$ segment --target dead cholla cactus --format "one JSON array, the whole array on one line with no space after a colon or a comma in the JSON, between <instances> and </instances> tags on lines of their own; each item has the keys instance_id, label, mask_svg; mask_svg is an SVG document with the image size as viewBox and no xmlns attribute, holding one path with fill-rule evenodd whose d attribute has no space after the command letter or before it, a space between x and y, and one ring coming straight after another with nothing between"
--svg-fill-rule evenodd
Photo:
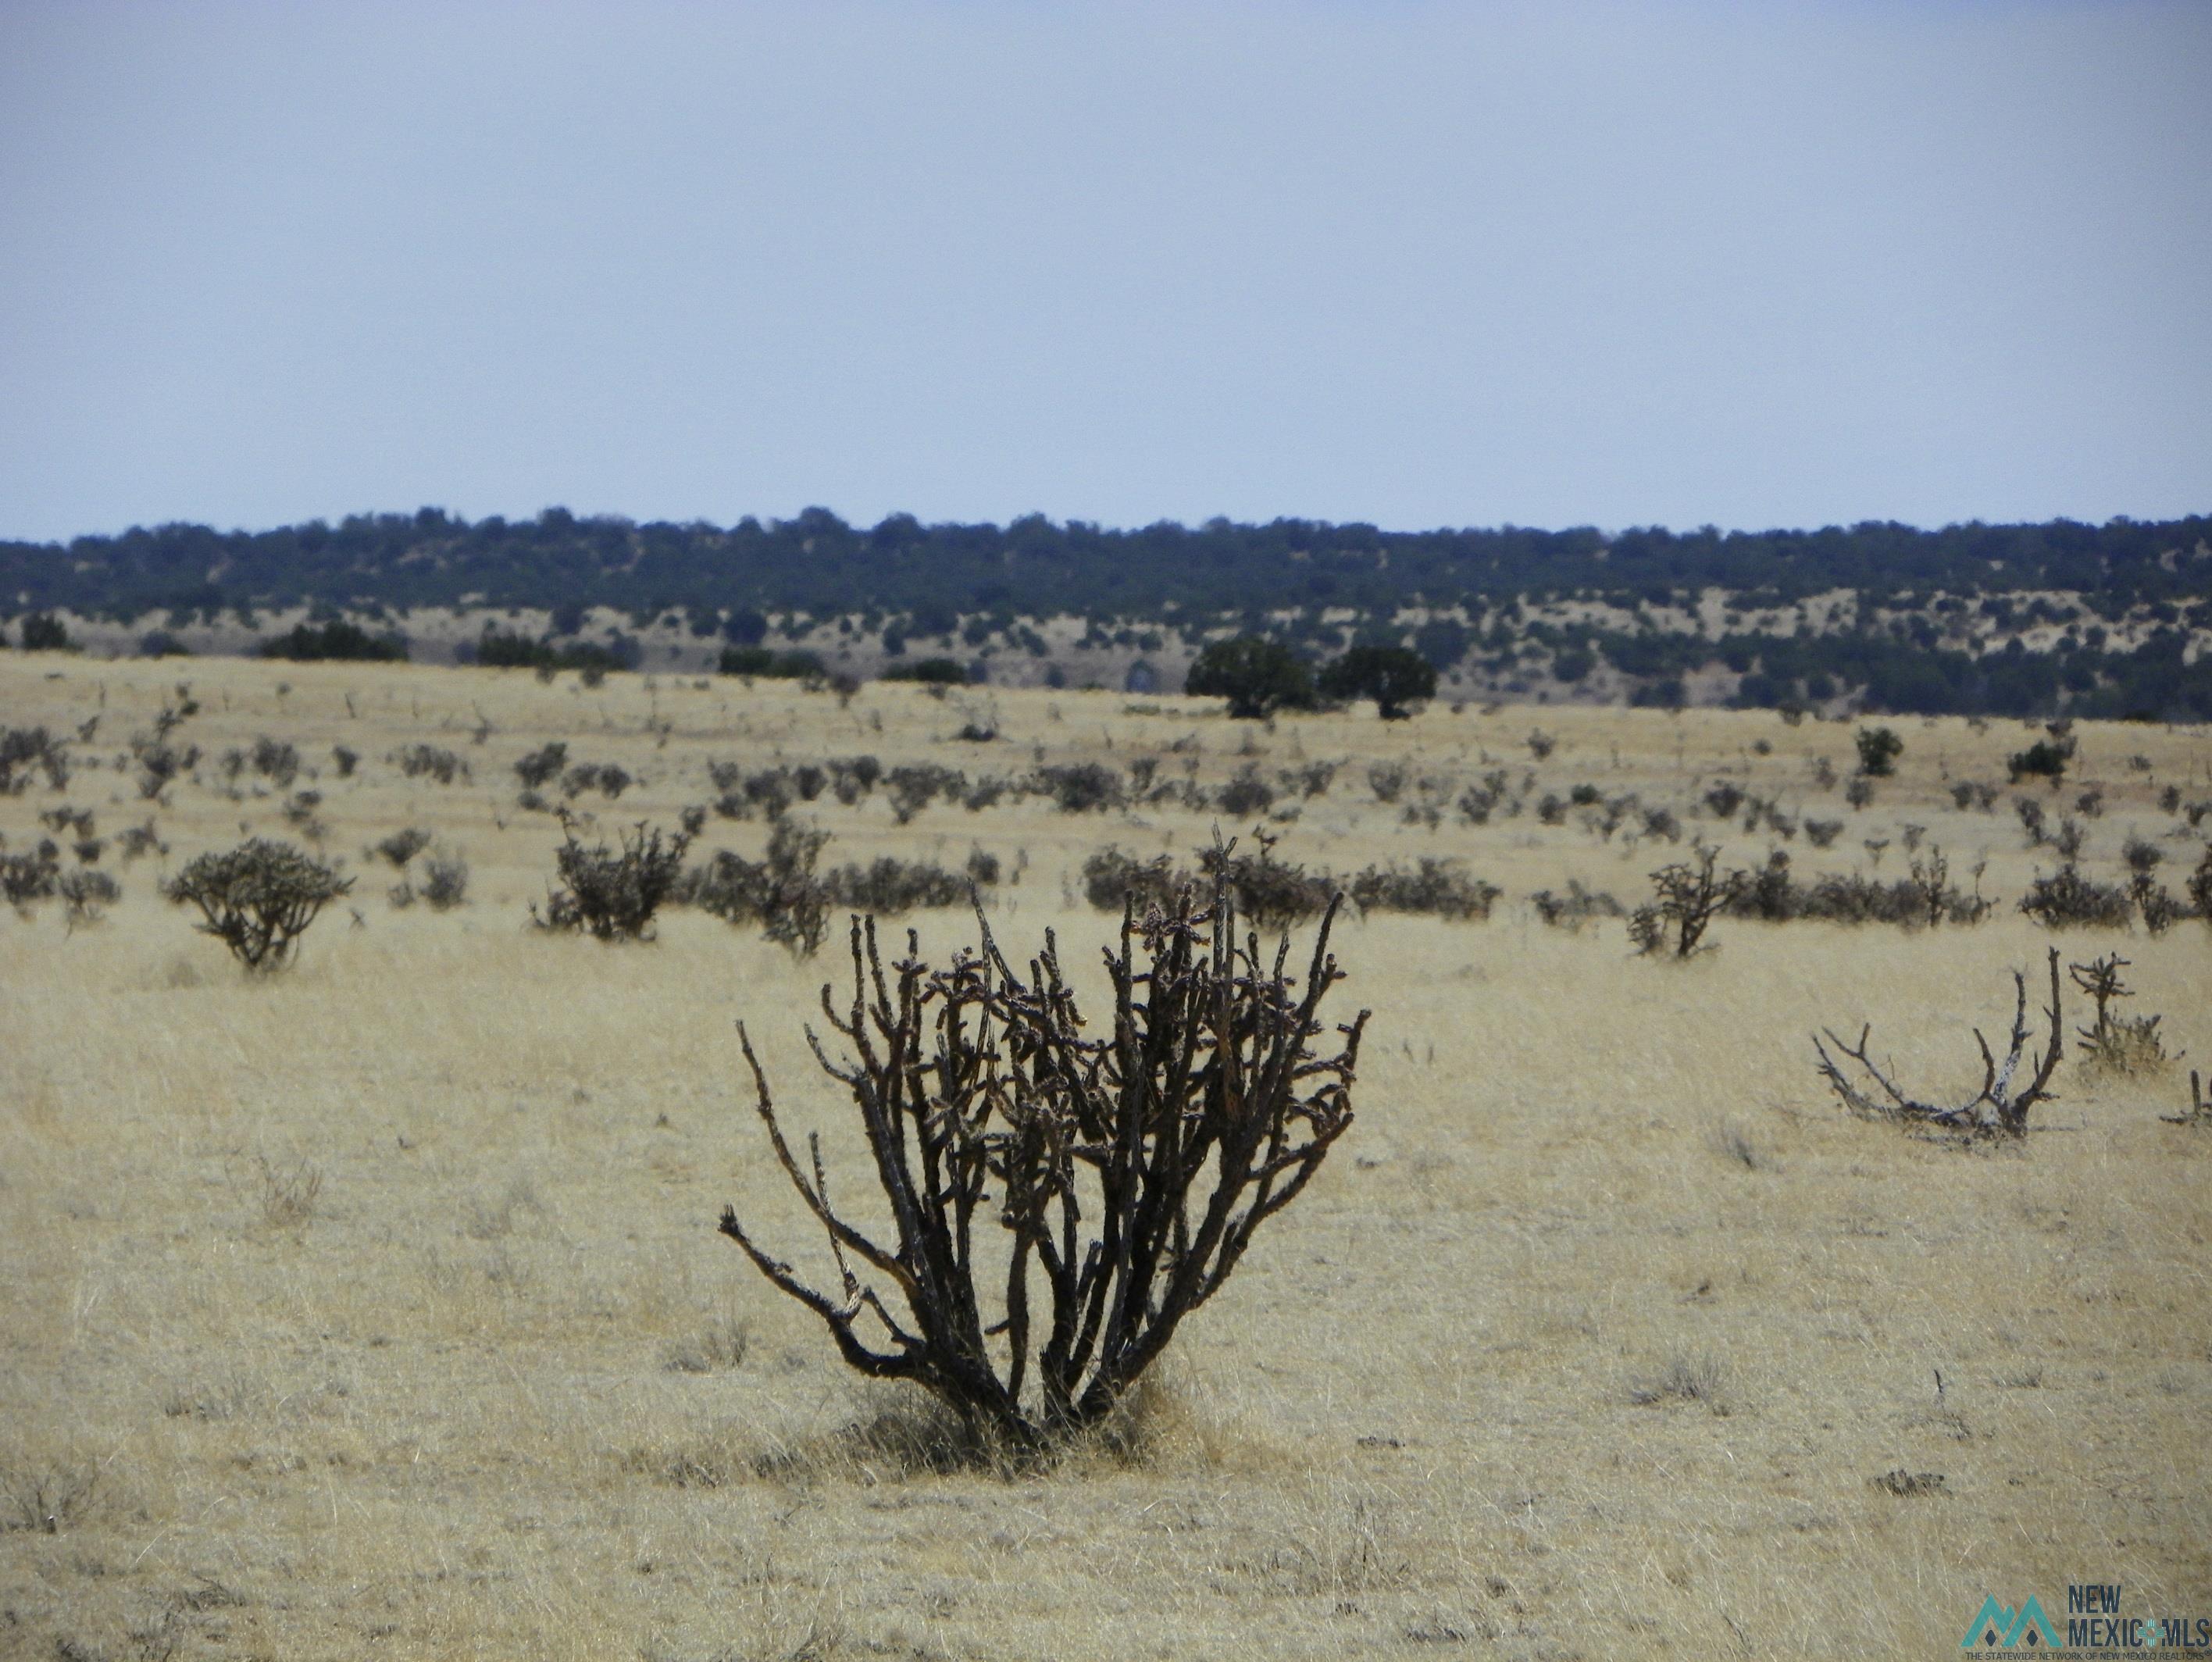
<instances>
[{"instance_id":1,"label":"dead cholla cactus","mask_svg":"<svg viewBox=\"0 0 2212 1662\"><path fill-rule=\"evenodd\" d=\"M1826 1039L1843 1058L1856 1064L1872 1088L1846 1071L1818 1034L1814 1040L1820 1059L1820 1072L1850 1111L1862 1117L1976 1136L2025 1137L2032 1107L2052 1098L2048 1086L2063 1052L2058 952L2049 952L2050 996L2047 1048L2029 1065L2026 1083L2018 1083L2028 1041L2024 974L2015 970L2016 1008L2006 1058L1999 1064L1978 1029L1974 1031L1984 1065L1984 1082L1974 1096L1954 1107L1930 1104L1908 1097L1868 1056L1870 1026L1863 1025L1860 1040L1854 1046L1825 1028Z\"/></svg>"},{"instance_id":2,"label":"dead cholla cactus","mask_svg":"<svg viewBox=\"0 0 2212 1662\"><path fill-rule=\"evenodd\" d=\"M2175 1116L2161 1116L2167 1123L2200 1127L2212 1127L2212 1099L2205 1095L2198 1071L2192 1070L2190 1076L2191 1105L2186 1113Z\"/></svg>"},{"instance_id":3,"label":"dead cholla cactus","mask_svg":"<svg viewBox=\"0 0 2212 1662\"><path fill-rule=\"evenodd\" d=\"M803 1166L787 1143L764 1076L741 1023L740 1037L771 1144L788 1179L827 1234L839 1282L825 1293L758 1244L730 1209L720 1226L775 1285L824 1320L847 1362L871 1377L910 1380L931 1391L975 1429L1014 1451L1033 1451L1103 1418L1237 1265L1259 1225L1297 1197L1352 1118L1349 1091L1366 1011L1344 1027L1334 1055L1316 1051L1320 1003L1340 974L1326 949L1334 905L1323 919L1303 986L1285 973L1287 937L1266 964L1255 935L1239 942L1232 897L1219 885L1207 905L1186 887L1169 908L1125 909L1118 948L1104 955L1115 998L1110 1035L1087 1039L1051 934L1024 979L1005 959L980 913L981 946L933 971L909 933L907 957L886 967L871 920L853 925L853 997L842 1014L823 988L823 1008L854 1055L834 1060L808 1032L823 1067L852 1092L895 1233L885 1240L864 1234L828 1193L818 1137Z\"/></svg>"},{"instance_id":4,"label":"dead cholla cactus","mask_svg":"<svg viewBox=\"0 0 2212 1662\"><path fill-rule=\"evenodd\" d=\"M1630 938L1644 955L1664 955L1671 945L1673 957L1686 960L1697 952L1711 920L1746 889L1751 877L1741 870L1717 870L1718 850L1703 845L1695 849L1691 861L1671 864L1651 874L1656 898L1632 913L1629 925Z\"/></svg>"},{"instance_id":5,"label":"dead cholla cactus","mask_svg":"<svg viewBox=\"0 0 2212 1662\"><path fill-rule=\"evenodd\" d=\"M2115 1013L2112 1006L2135 995L2123 982L2119 973L2130 961L2112 954L2084 963L2069 965L2069 975L2079 990L2093 999L2095 1013L2093 1027L2076 1028L2082 1041L2084 1071L2140 1077L2161 1072L2179 1056L2169 1056L2157 1031L2161 1016L2130 1017Z\"/></svg>"},{"instance_id":6,"label":"dead cholla cactus","mask_svg":"<svg viewBox=\"0 0 2212 1662\"><path fill-rule=\"evenodd\" d=\"M532 903L531 918L541 929L582 931L604 943L652 939L653 916L678 884L690 837L681 832L670 838L642 821L611 850L604 842L586 846L577 838L575 819L564 809L557 810L565 842L556 856L559 886L550 889L544 913Z\"/></svg>"},{"instance_id":7,"label":"dead cholla cactus","mask_svg":"<svg viewBox=\"0 0 2212 1662\"><path fill-rule=\"evenodd\" d=\"M286 843L256 837L226 852L207 852L195 858L162 891L173 903L195 905L203 917L197 928L219 938L249 971L271 972L289 962L300 937L326 905L349 892L354 884L328 864Z\"/></svg>"}]
</instances>

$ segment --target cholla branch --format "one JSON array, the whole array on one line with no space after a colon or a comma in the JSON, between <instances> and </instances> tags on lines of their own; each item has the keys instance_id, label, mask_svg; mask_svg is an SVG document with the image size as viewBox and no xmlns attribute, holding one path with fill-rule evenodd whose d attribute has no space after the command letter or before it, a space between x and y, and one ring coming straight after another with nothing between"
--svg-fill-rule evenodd
<instances>
[{"instance_id":1,"label":"cholla branch","mask_svg":"<svg viewBox=\"0 0 2212 1662\"><path fill-rule=\"evenodd\" d=\"M1862 1116L1980 1136L2025 1136L2030 1112L2037 1103L2053 1100L2048 1086L2063 1052L2058 952L2049 952L2050 1002L2045 1012L2048 1031L2047 1046L2027 1065L2027 1082L2018 1083L2030 1039L2023 972L2014 971L2016 1002L2006 1054L2000 1063L1978 1028L1974 1033L1985 1071L1982 1085L1974 1095L1954 1106L1932 1103L1910 1096L1869 1055L1870 1026L1863 1026L1857 1044L1846 1043L1832 1028L1814 1038L1820 1073L1849 1111ZM1842 1064L1856 1063L1857 1077Z\"/></svg>"},{"instance_id":2,"label":"cholla branch","mask_svg":"<svg viewBox=\"0 0 2212 1662\"><path fill-rule=\"evenodd\" d=\"M822 998L842 1054L807 1033L819 1064L850 1093L890 1218L890 1235L872 1240L832 1207L818 1144L809 1172L793 1156L748 1036L739 1030L760 1114L785 1175L828 1237L842 1290L824 1294L757 1244L730 1209L720 1226L774 1284L823 1319L848 1362L875 1376L911 1379L1015 1446L1031 1447L1103 1417L1237 1266L1260 1225L1299 1195L1352 1119L1350 1097L1364 1010L1322 1053L1319 1005L1340 974L1326 949L1336 906L1322 919L1304 978L1290 974L1287 936L1265 961L1257 936L1239 937L1232 895L1218 883L1209 901L1186 889L1170 907L1125 910L1117 944L1103 955L1115 1004L1109 1034L1089 1037L1050 934L1024 971L1015 969L978 911L980 944L938 970L923 964L911 932L905 957L886 964L872 920L853 922L850 999Z\"/></svg>"}]
</instances>

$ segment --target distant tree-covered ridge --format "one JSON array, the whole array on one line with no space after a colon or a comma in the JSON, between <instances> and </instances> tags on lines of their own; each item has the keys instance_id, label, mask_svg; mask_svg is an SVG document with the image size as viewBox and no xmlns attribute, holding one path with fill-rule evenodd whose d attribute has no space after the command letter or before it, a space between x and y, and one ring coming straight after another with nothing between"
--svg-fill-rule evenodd
<instances>
[{"instance_id":1,"label":"distant tree-covered ridge","mask_svg":"<svg viewBox=\"0 0 2212 1662\"><path fill-rule=\"evenodd\" d=\"M725 646L750 649L769 635L818 648L808 630L837 621L836 657L871 673L915 654L1036 674L1076 655L1045 638L1047 619L1082 619L1081 646L1139 652L1174 685L1207 641L1242 633L1279 641L1316 666L1356 646L1409 646L1448 678L1440 692L1779 703L1846 698L1899 712L2081 713L2212 719L2212 670L2197 636L2212 629L2212 519L1913 528L1892 523L1764 532L1496 529L1404 531L1291 519L1115 530L1032 516L1006 525L926 524L902 513L864 529L816 507L787 520L648 525L550 509L528 520L468 520L428 508L245 533L181 524L58 543L0 543L0 621L59 614L174 629L304 608L320 628L342 616L368 626L380 643L428 610L547 614L554 637L574 637L590 608L610 609L657 640L692 639L708 664Z\"/></svg>"}]
</instances>

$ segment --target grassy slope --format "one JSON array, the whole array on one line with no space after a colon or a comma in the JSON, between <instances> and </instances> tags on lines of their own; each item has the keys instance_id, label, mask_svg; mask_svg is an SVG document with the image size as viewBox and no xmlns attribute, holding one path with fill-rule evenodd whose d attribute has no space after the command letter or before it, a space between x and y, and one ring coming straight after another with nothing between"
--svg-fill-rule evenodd
<instances>
[{"instance_id":1,"label":"grassy slope","mask_svg":"<svg viewBox=\"0 0 2212 1662\"><path fill-rule=\"evenodd\" d=\"M1952 1647L1986 1592L2008 1603L2086 1578L2125 1584L2129 1610L2198 1611L2212 1590L2212 1314L2205 1271L2212 1140L2161 1123L2186 1088L2060 1077L2065 1095L2027 1149L1961 1155L1846 1119L1813 1079L1807 1030L1867 1018L1913 1078L1969 1082L1972 1025L2006 1015L2007 967L2039 956L2044 937L2013 917L1968 933L1720 925L1720 950L1684 967L1630 961L1618 923L1569 937L1535 924L1522 897L1571 874L1631 898L1660 855L1533 818L1423 831L1371 799L1364 764L1387 752L1462 779L1507 759L1558 791L1585 779L1688 809L1718 768L1850 828L1803 872L1866 864L1863 843L1917 822L2009 897L2032 868L2011 816L1955 813L1941 776L1998 779L2023 730L1904 721L1905 774L1859 815L1810 784L1810 758L1850 761L1849 730L1755 714L1544 711L1559 751L1529 764L1527 709L1238 728L1173 699L1134 716L1115 695L1000 694L1000 743L955 744L957 707L883 688L854 701L618 676L596 693L514 675L223 664L44 665L0 658L6 721L102 719L94 752L111 755L185 673L205 708L181 733L212 753L271 733L320 764L329 843L363 878L282 980L250 986L150 891L155 866L281 822L278 799L184 785L159 820L173 852L123 871L127 896L106 924L66 937L56 909L1 925L0 1465L10 1493L98 1476L57 1530L0 1532L0 1653L299 1656L1333 1656L1459 1634L1504 1655L1911 1653ZM708 799L705 760L854 754L1013 771L1047 757L1196 756L1201 776L1345 758L1282 852L1338 869L1428 852L1461 854L1508 895L1486 926L1383 919L1344 930L1345 999L1378 1012L1347 1144L1178 1346L1138 1460L1096 1456L1038 1479L933 1475L840 1428L897 1404L858 1389L809 1317L776 1299L711 1228L724 1199L746 1205L807 1263L814 1253L744 1112L731 1019L745 1015L792 1113L829 1128L842 1195L866 1181L797 1025L823 974L701 916L672 916L658 946L611 951L525 932L556 834L514 805L513 757L551 737L647 779L602 816L611 825ZM991 849L1028 870L997 901L1002 938L1103 939L1068 878L1098 843L1187 851L1211 828L1201 816L1062 816L1037 801L972 815L939 805L900 831L880 799L823 812L835 858ZM2107 789L2091 856L2109 877L2124 832L2166 833L2158 787L2212 795L2203 733L2087 729L2081 772ZM2212 932L2191 924L2160 940L2072 937L2074 956L2118 946L2173 1041L2212 1055ZM449 915L390 909L362 846L404 823L429 825L473 864L473 904ZM107 834L143 816L126 773L82 768L68 790L0 800L11 848L58 800L95 808ZM383 758L423 738L475 763L468 786L410 784ZM1899 1500L1869 1483L1893 1467L1945 1474L1942 1495ZM753 849L763 828L711 821L705 843ZM1639 1388L1675 1375L1711 1392L1638 1404ZM957 913L919 919L927 948L963 937ZM333 742L368 757L353 781L331 776Z\"/></svg>"}]
</instances>

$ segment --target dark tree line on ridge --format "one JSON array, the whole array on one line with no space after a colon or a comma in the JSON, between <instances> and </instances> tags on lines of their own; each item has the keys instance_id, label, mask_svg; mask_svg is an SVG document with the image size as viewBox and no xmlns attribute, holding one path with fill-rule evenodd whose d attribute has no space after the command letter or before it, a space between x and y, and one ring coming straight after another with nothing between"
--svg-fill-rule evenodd
<instances>
[{"instance_id":1,"label":"dark tree line on ridge","mask_svg":"<svg viewBox=\"0 0 2212 1662\"><path fill-rule=\"evenodd\" d=\"M1859 690L1869 707L1904 712L2212 718L2212 664L2188 661L2189 629L2212 627L2212 519L1916 528L1889 523L1765 532L1486 529L1400 532L1301 520L1115 529L1030 516L1006 525L927 525L902 513L864 529L816 507L787 520L648 525L549 509L530 520L467 519L428 508L245 533L180 524L58 543L0 543L0 618L54 613L187 622L306 604L325 628L343 609L380 627L363 656L382 655L391 623L414 608L465 605L550 610L557 637L575 634L588 606L613 607L640 626L675 616L695 634L754 647L771 629L857 613L894 658L910 639L1045 650L1024 620L1067 614L1091 619L1093 640L1155 651L1171 631L1193 646L1225 628L1273 637L1314 661L1364 646L1405 645L1444 671L1470 657L1493 675L1533 665L1571 685L1605 664L1627 676L1642 702L1675 702L1685 674L1718 661L1741 675L1739 702L1768 706ZM1577 597L1626 606L1678 604L1705 588L1726 589L1743 609L1783 608L1829 590L1855 589L1868 622L1824 633L1726 634L1716 641L1680 629L1565 625L1524 617L1522 603ZM2072 622L2057 652L1978 646L1941 634L1930 614L1937 597L1999 623ZM2131 647L2108 641L2105 626L2133 615L2154 633ZM1414 607L1463 614L1402 629L1395 614ZM270 651L306 656L283 637ZM2054 612L2048 591L2075 597Z\"/></svg>"}]
</instances>

